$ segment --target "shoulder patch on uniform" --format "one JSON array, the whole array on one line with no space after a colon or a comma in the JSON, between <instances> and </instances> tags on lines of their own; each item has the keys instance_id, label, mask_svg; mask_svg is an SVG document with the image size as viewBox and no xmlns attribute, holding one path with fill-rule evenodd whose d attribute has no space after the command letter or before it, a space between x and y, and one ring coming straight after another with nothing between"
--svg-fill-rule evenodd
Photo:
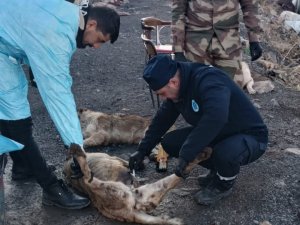
<instances>
[{"instance_id":1,"label":"shoulder patch on uniform","mask_svg":"<svg viewBox=\"0 0 300 225\"><path fill-rule=\"evenodd\" d=\"M192 100L192 108L194 112L198 112L199 111L199 107L196 101L194 100Z\"/></svg>"}]
</instances>

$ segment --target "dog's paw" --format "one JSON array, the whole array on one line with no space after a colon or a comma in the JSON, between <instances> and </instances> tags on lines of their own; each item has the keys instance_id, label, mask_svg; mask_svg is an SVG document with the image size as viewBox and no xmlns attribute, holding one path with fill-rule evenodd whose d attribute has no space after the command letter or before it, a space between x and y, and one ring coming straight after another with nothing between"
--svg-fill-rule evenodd
<instances>
[{"instance_id":1,"label":"dog's paw","mask_svg":"<svg viewBox=\"0 0 300 225\"><path fill-rule=\"evenodd\" d=\"M249 94L255 94L256 92L256 91L253 87L254 83L253 79L247 83L246 88Z\"/></svg>"},{"instance_id":2,"label":"dog's paw","mask_svg":"<svg viewBox=\"0 0 300 225\"><path fill-rule=\"evenodd\" d=\"M251 87L252 88L247 88L248 93L251 94L256 94L256 91Z\"/></svg>"},{"instance_id":3,"label":"dog's paw","mask_svg":"<svg viewBox=\"0 0 300 225\"><path fill-rule=\"evenodd\" d=\"M91 137L84 139L84 140L83 144L84 148L97 146L97 142L92 138Z\"/></svg>"},{"instance_id":4,"label":"dog's paw","mask_svg":"<svg viewBox=\"0 0 300 225\"><path fill-rule=\"evenodd\" d=\"M177 218L173 218L169 220L170 224L175 225L184 225L183 221L181 219Z\"/></svg>"},{"instance_id":5,"label":"dog's paw","mask_svg":"<svg viewBox=\"0 0 300 225\"><path fill-rule=\"evenodd\" d=\"M163 224L170 225L184 225L183 221L181 219L177 218L169 218L171 217L164 215L166 216L162 216L162 219L166 222Z\"/></svg>"}]
</instances>

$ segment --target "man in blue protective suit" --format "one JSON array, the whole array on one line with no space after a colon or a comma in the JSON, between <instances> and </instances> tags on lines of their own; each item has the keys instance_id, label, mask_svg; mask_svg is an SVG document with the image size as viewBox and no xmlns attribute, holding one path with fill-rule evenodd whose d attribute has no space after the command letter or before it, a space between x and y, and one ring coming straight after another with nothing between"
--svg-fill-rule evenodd
<instances>
[{"instance_id":1,"label":"man in blue protective suit","mask_svg":"<svg viewBox=\"0 0 300 225\"><path fill-rule=\"evenodd\" d=\"M236 178L240 170L240 166L248 164L259 158L266 151L268 139L268 132L267 128L258 112L245 94L224 72L214 67L196 63L190 63L176 62L166 55L158 55L150 60L145 68L143 77L152 89L165 100L157 112L138 147L138 151L132 154L129 161L129 168L138 169L143 167L142 161L160 140L165 151L171 156L179 157L175 172L177 176L186 178L185 167L206 147L211 147L213 151L210 159L199 163L211 171L207 176L199 178L199 183L202 188L195 196L196 203L207 205L212 204L227 196L231 193ZM172 131L164 135L174 123L180 114L190 126Z\"/></svg>"},{"instance_id":2,"label":"man in blue protective suit","mask_svg":"<svg viewBox=\"0 0 300 225\"><path fill-rule=\"evenodd\" d=\"M80 196L72 192L63 182L56 177L43 158L32 136L32 122L29 103L27 99L28 82L21 66L23 64L28 64L32 69L36 83L43 101L65 145L69 146L73 143L83 146L83 139L74 99L71 89L72 81L69 71L70 60L76 48L83 48L87 46L98 48L104 43L108 41L112 43L116 41L119 34L120 18L116 11L112 9L95 5L89 5L87 0L76 1L80 4L74 4L67 1L57 0L46 1L42 0L28 0L24 1L14 0L0 0L0 53L0 131L2 135L24 145L23 150L10 153L13 162L12 179L18 180L34 177L43 189L43 203L69 209L77 209L85 207L90 203L89 199Z\"/></svg>"}]
</instances>

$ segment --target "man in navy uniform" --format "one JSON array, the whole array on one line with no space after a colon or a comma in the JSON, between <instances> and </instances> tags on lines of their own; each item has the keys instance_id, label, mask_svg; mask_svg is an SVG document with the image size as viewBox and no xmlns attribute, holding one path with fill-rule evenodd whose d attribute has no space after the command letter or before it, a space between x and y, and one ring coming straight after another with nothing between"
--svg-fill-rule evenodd
<instances>
[{"instance_id":1,"label":"man in navy uniform","mask_svg":"<svg viewBox=\"0 0 300 225\"><path fill-rule=\"evenodd\" d=\"M164 101L152 121L136 152L131 155L129 165L131 169L140 169L144 158L148 155L157 143L161 142L164 149L170 156L178 157L178 162L175 171L175 175L186 178L185 169L189 162L193 161L198 154L208 146L213 149L211 157L200 164L211 171L206 177L199 178L199 183L202 188L195 196L197 203L205 205L212 204L229 195L242 165L246 165L258 159L266 151L268 139L268 130L260 115L249 99L237 85L222 71L212 66L197 63L183 62L176 62L166 55L158 55L150 60L144 71L143 77L149 85ZM172 131L166 134L169 128L173 125L180 114L190 126Z\"/></svg>"}]
</instances>

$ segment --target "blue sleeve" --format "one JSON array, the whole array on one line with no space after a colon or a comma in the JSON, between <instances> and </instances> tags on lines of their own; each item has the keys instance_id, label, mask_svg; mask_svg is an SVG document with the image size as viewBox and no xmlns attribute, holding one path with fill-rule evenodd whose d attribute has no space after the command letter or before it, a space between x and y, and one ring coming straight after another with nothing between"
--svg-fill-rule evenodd
<instances>
[{"instance_id":1,"label":"blue sleeve","mask_svg":"<svg viewBox=\"0 0 300 225\"><path fill-rule=\"evenodd\" d=\"M9 1L0 1L6 3L0 3L5 9L1 11L0 17L3 21L3 33L1 24L0 33L5 34L17 49L23 50L33 71L38 88L43 101L53 121L65 144L76 143L82 145L83 141L79 120L77 115L75 101L71 90L72 80L69 70L69 66L72 55L76 49L76 44L75 40L78 29L79 21L79 8L73 4L59 0L44 1L40 0L21 1L15 0Z\"/></svg>"},{"instance_id":2,"label":"blue sleeve","mask_svg":"<svg viewBox=\"0 0 300 225\"><path fill-rule=\"evenodd\" d=\"M30 33L24 40L31 44L26 51L30 65L33 71L38 88L43 101L56 127L62 138L65 145L69 146L70 143L83 144L83 139L79 119L77 114L75 101L71 89L72 83L72 79L70 75L69 68L72 54L73 54L76 48L74 35L74 30L70 29L68 30L64 30L63 33L57 32L52 32L48 34L45 34L44 39L39 39L42 35ZM66 25L64 28L68 29Z\"/></svg>"}]
</instances>

